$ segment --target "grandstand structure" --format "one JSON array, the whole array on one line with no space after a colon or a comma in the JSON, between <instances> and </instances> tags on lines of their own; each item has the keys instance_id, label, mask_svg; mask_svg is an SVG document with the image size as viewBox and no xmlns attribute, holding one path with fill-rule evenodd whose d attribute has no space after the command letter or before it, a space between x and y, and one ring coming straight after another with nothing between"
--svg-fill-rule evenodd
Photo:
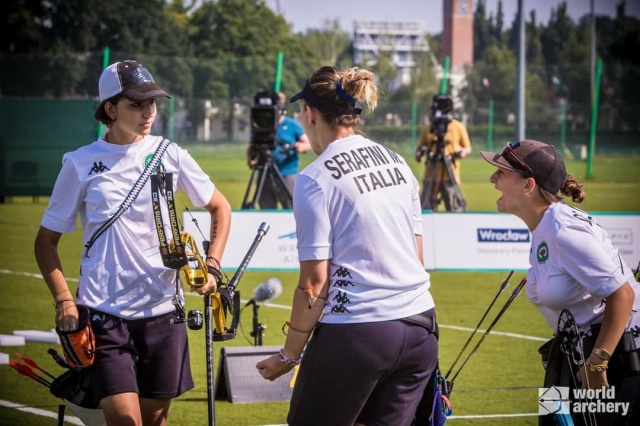
<instances>
[{"instance_id":1,"label":"grandstand structure","mask_svg":"<svg viewBox=\"0 0 640 426\"><path fill-rule=\"evenodd\" d=\"M379 54L389 54L398 73L392 89L397 88L410 82L411 69L416 65L415 54L427 54L435 67L442 69L430 48L424 32L419 22L415 21L386 21L356 20L353 25L354 29L353 47L354 51L354 63L363 66L376 65Z\"/></svg>"},{"instance_id":2,"label":"grandstand structure","mask_svg":"<svg viewBox=\"0 0 640 426\"><path fill-rule=\"evenodd\" d=\"M465 66L473 64L473 0L443 0L442 58L436 58L431 49L425 36L425 31L418 21L382 21L360 20L354 21L354 63L363 66L375 65L380 54L389 54L398 73L391 87L394 90L410 82L412 68L416 65L415 54L427 54L435 69L435 74L439 80L443 78L443 66L441 62L445 57L450 57L450 67L447 77L451 85L451 93L455 104L459 104L458 94L465 82Z\"/></svg>"}]
</instances>

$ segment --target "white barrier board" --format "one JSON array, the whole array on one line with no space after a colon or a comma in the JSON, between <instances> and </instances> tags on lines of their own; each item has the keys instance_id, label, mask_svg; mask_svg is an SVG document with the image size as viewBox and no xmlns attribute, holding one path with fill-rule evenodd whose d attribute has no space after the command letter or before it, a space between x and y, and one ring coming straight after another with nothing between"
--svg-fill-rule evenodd
<instances>
[{"instance_id":1,"label":"white barrier board","mask_svg":"<svg viewBox=\"0 0 640 426\"><path fill-rule=\"evenodd\" d=\"M296 246L297 242L295 224L293 213L284 211L264 212L252 210L248 211L233 211L231 231L222 262L223 269L237 268L241 263L254 240L261 223L265 222L269 225L269 229L261 241L252 257L247 269L257 270L262 269L286 269L297 270L299 266ZM196 220L201 231L196 228L189 213L183 213L183 222L185 231L190 233L196 241L200 250L202 250L202 237L201 232L208 236L210 228L210 217L209 212L192 210L191 213Z\"/></svg>"},{"instance_id":2,"label":"white barrier board","mask_svg":"<svg viewBox=\"0 0 640 426\"><path fill-rule=\"evenodd\" d=\"M529 267L528 260L531 239L529 231L520 219L512 215L497 213L438 213L424 212L423 217L423 243L426 269L485 270L525 270ZM258 246L249 263L247 270L298 270L298 265L294 217L291 211L272 211L242 210L233 212L231 231L222 264L224 269L234 269L240 265L256 236L261 223L266 222L270 228ZM640 214L601 214L591 214L598 224L607 230L612 240L629 266L635 269L640 259ZM193 235L200 248L202 240L201 230L207 236L209 232L210 216L206 211L193 210L189 213L182 213L185 230ZM200 231L193 222L193 217L197 221Z\"/></svg>"}]
</instances>

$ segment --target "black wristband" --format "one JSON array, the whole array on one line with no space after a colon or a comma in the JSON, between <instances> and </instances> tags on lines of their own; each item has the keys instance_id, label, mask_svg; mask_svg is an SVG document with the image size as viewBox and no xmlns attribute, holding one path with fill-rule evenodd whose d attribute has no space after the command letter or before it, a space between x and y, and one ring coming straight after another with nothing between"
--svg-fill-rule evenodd
<instances>
[{"instance_id":1,"label":"black wristband","mask_svg":"<svg viewBox=\"0 0 640 426\"><path fill-rule=\"evenodd\" d=\"M209 265L207 265L207 270L209 274L213 275L217 283L220 283L222 280L222 274L220 270L213 266Z\"/></svg>"}]
</instances>

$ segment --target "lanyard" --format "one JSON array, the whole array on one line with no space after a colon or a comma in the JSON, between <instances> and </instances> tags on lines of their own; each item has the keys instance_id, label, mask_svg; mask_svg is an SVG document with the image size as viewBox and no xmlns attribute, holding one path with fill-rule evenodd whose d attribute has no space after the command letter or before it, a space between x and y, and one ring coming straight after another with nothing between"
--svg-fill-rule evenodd
<instances>
[{"instance_id":1,"label":"lanyard","mask_svg":"<svg viewBox=\"0 0 640 426\"><path fill-rule=\"evenodd\" d=\"M173 269L179 269L188 264L187 258L184 245L181 239L181 234L179 229L175 205L172 173L168 173L159 171L150 177L151 184L153 213L155 225L159 240L160 252L163 263L165 267ZM164 228L160 200L162 194L166 201L166 203L171 231L173 239L168 243Z\"/></svg>"}]
</instances>

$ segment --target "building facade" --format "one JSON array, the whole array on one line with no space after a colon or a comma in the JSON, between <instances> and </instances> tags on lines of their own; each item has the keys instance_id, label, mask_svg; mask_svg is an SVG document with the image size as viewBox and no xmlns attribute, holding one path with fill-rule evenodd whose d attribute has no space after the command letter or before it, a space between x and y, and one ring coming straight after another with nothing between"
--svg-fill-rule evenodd
<instances>
[{"instance_id":1,"label":"building facade","mask_svg":"<svg viewBox=\"0 0 640 426\"><path fill-rule=\"evenodd\" d=\"M418 53L431 55L435 65L437 62L431 51L423 30L418 22L412 21L371 21L359 20L354 22L354 63L363 66L376 65L378 56L382 54L390 54L393 64L398 73L392 90L410 82L410 71L416 64L414 56Z\"/></svg>"}]
</instances>

